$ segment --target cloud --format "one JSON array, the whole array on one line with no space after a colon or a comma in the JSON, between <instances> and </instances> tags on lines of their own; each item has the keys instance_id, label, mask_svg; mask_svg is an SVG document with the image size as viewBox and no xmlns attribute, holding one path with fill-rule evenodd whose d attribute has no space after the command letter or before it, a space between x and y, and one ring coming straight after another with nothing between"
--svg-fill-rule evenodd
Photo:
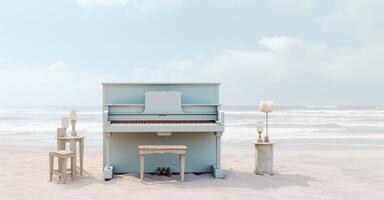
<instances>
[{"instance_id":1,"label":"cloud","mask_svg":"<svg viewBox=\"0 0 384 200\"><path fill-rule=\"evenodd\" d=\"M258 82L267 81L280 81L304 75L318 76L319 73L326 74L323 70L332 62L332 50L324 45L316 43L308 43L298 38L286 37L264 37L259 40L259 45L265 50L253 50L225 49L214 55L193 59L195 60L173 60L159 65L154 69L141 68L136 70L137 74L141 74L154 79L158 79L171 78L176 80L195 79L199 80L210 79L222 80L235 82L240 79L246 81Z\"/></svg>"},{"instance_id":2,"label":"cloud","mask_svg":"<svg viewBox=\"0 0 384 200\"><path fill-rule=\"evenodd\" d=\"M98 104L101 97L101 81L110 81L149 82L154 81L163 82L178 81L185 82L205 81L223 82L223 98L225 103L236 104L240 103L251 104L257 100L258 93L264 98L279 99L284 98L283 102L291 102L293 97L287 97L291 94L296 95L300 94L297 90L302 90L311 95L316 96L317 91L327 88L326 92L333 90L336 85L332 83L360 85L366 86L370 85L374 88L383 83L384 69L380 66L384 65L383 47L357 47L353 48L333 47L317 42L309 42L299 38L280 36L261 37L258 42L260 50L238 49L224 49L210 56L203 56L192 59L175 59L150 67L139 67L129 69L129 73L113 74L97 74L90 72L81 72L61 61L56 62L44 67L36 69L17 68L0 70L0 90L14 100L1 99L5 102L13 102L17 104L28 104L32 105L47 104L58 104L55 102L63 102L74 105L79 104ZM335 89L334 95L341 92ZM312 85L317 82L321 85ZM265 92L267 87L270 92Z\"/></svg>"},{"instance_id":3,"label":"cloud","mask_svg":"<svg viewBox=\"0 0 384 200\"><path fill-rule=\"evenodd\" d=\"M60 61L55 63L54 63L48 66L47 69L50 71L64 72L69 70L69 66L68 66L64 63Z\"/></svg>"},{"instance_id":4,"label":"cloud","mask_svg":"<svg viewBox=\"0 0 384 200\"><path fill-rule=\"evenodd\" d=\"M329 33L342 34L348 36L352 35L352 38L358 41L358 44L353 47L343 47L335 48L332 61L326 68L333 73L328 74L331 77L341 78L359 81L364 81L369 82L373 80L381 80L384 75L384 70L382 67L384 64L384 59L382 55L384 52L384 16L382 9L384 6L384 1L378 0L351 0L347 1L342 1L343 3L341 7L335 11L321 18L321 23L323 30ZM354 41L350 41L348 45L352 45Z\"/></svg>"},{"instance_id":5,"label":"cloud","mask_svg":"<svg viewBox=\"0 0 384 200\"><path fill-rule=\"evenodd\" d=\"M285 1L277 0L267 0L267 3L270 8L275 9L276 9L283 12L290 11L305 11L311 9L314 5L314 0L283 0Z\"/></svg>"},{"instance_id":6,"label":"cloud","mask_svg":"<svg viewBox=\"0 0 384 200\"><path fill-rule=\"evenodd\" d=\"M384 15L382 9L384 6L384 1L380 0L351 0L347 1L342 1L345 2L341 8L321 18L321 25L325 31L336 32L341 32L348 35L353 34L365 45L367 44L372 45L379 43L381 46L384 42Z\"/></svg>"},{"instance_id":7,"label":"cloud","mask_svg":"<svg viewBox=\"0 0 384 200\"><path fill-rule=\"evenodd\" d=\"M101 99L100 90L101 92L101 82L104 78L108 79L107 75L92 74L83 72L79 72L69 66L63 62L61 61L51 64L46 67L36 68L7 68L0 69L0 91L7 95L3 96L0 100L0 104L10 104L33 105L56 105L65 102L72 105L87 104L90 102L96 103L92 99Z\"/></svg>"},{"instance_id":8,"label":"cloud","mask_svg":"<svg viewBox=\"0 0 384 200\"><path fill-rule=\"evenodd\" d=\"M31 69L26 68L0 69L0 91L8 95L1 97L0 102L13 102L23 104L58 104L55 102L64 102L68 104L91 104L100 103L101 93L100 81L130 81L134 82L157 81L218 81L223 83L224 99L232 99L231 104L244 103L253 104L258 95L266 98L275 99L273 95L281 94L280 99L284 102L295 100L296 96L302 94L304 89L307 103L332 104L334 99L338 99L343 103L350 99L341 95L349 88L353 98L360 98L360 102L382 102L383 96L376 93L383 86L384 66L384 17L380 9L384 6L383 1L375 0L349 0L342 3L339 9L323 17L319 16L325 35L332 35L336 34L354 39L359 41L347 41L346 45L335 46L329 43L333 40L321 36L317 39L308 40L298 37L287 36L283 33L277 36L269 35L259 38L257 43L244 45L251 48L224 48L208 55L185 59L176 57L165 62L152 66L145 66L127 69L129 73L117 73L109 75L107 69L104 75L91 72L85 72L70 65L64 61L59 61L39 68ZM137 13L150 13L178 6L182 0L139 1L129 0L77 0L80 6L87 9L112 8L120 8ZM311 10L316 2L310 0L304 1L283 1L270 0L271 6L278 4L282 10L289 12ZM11 62L0 56L0 65L13 65ZM366 98L359 93L373 87L371 93L366 93ZM303 30L304 38L317 38L306 34L311 33ZM321 96L317 93L321 90L325 91ZM128 61L120 65L130 65ZM345 84L345 88L337 87ZM151 60L151 54L146 55ZM323 96L329 94L329 98ZM94 62L99 61L96 57Z\"/></svg>"},{"instance_id":9,"label":"cloud","mask_svg":"<svg viewBox=\"0 0 384 200\"><path fill-rule=\"evenodd\" d=\"M264 37L259 40L259 45L265 49L259 50L249 50L229 49L223 50L214 55L188 60L177 59L161 64L154 68L140 68L133 70L132 77L138 80L153 81L217 81L223 83L223 98L226 103L235 104L241 102L247 104L253 104L260 95L265 98L277 99L286 103L292 102L301 103L296 101L299 95L308 103L321 102L335 105L335 99L345 104L350 101L342 96L325 100L319 96L321 91L323 95L330 94L337 96L346 93L356 95L356 90L365 93L367 98L375 94L374 90L383 85L384 69L380 66L384 65L384 59L382 55L384 48L380 47L375 48L371 47L354 48L332 47L316 42L309 42L299 38L285 37ZM362 97L355 97L361 102L372 102ZM365 87L370 87L369 91L361 91ZM343 88L346 84L349 89ZM316 102L313 98L319 98Z\"/></svg>"},{"instance_id":10,"label":"cloud","mask_svg":"<svg viewBox=\"0 0 384 200\"><path fill-rule=\"evenodd\" d=\"M127 9L130 11L140 13L150 13L159 10L172 8L180 4L181 0L76 0L76 1L82 8L87 9L93 9L105 7L109 8L113 8L122 7Z\"/></svg>"},{"instance_id":11,"label":"cloud","mask_svg":"<svg viewBox=\"0 0 384 200\"><path fill-rule=\"evenodd\" d=\"M175 59L150 68L137 68L132 71L131 76L126 78L130 80L141 81L172 81L193 82L200 81L204 82L208 81L219 82L223 83L221 93L224 104L240 104L253 105L260 100L265 99L274 99L287 104L292 103L294 96L298 95L298 89L306 89L314 92L317 88L310 88L312 79L315 81L320 79L328 81L326 67L332 62L332 58L328 58L330 51L327 46L314 43L309 43L298 38L286 37L264 37L259 40L259 45L265 49L259 50L233 49L225 49L212 55L200 57L193 59ZM301 88L292 88L295 84L299 84ZM304 102L294 102L297 104Z\"/></svg>"}]
</instances>

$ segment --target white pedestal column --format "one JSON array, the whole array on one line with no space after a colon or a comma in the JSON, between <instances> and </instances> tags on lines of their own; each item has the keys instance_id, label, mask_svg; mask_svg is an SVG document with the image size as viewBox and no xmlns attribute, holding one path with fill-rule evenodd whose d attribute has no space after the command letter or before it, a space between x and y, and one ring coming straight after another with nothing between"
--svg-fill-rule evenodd
<instances>
[{"instance_id":1,"label":"white pedestal column","mask_svg":"<svg viewBox=\"0 0 384 200\"><path fill-rule=\"evenodd\" d=\"M255 174L259 175L270 174L268 175L273 175L273 149L274 143L255 143Z\"/></svg>"}]
</instances>

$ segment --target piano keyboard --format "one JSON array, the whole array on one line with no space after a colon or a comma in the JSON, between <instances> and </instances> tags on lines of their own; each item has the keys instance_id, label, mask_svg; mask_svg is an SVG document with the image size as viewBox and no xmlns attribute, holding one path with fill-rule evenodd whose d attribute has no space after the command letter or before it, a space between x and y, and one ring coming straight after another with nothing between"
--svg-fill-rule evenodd
<instances>
[{"instance_id":1,"label":"piano keyboard","mask_svg":"<svg viewBox=\"0 0 384 200\"><path fill-rule=\"evenodd\" d=\"M216 124L216 122L212 120L193 120L183 121L179 120L175 121L163 120L152 120L150 121L111 121L111 124L114 125L137 125L141 124L148 125L158 125L156 124L162 125L181 124L181 125L186 124Z\"/></svg>"}]
</instances>

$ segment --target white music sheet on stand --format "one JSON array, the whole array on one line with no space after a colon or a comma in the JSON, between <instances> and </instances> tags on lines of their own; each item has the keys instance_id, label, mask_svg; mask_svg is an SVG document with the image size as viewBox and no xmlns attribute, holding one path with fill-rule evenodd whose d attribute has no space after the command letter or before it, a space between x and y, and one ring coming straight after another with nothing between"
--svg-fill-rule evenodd
<instances>
[{"instance_id":1,"label":"white music sheet on stand","mask_svg":"<svg viewBox=\"0 0 384 200\"><path fill-rule=\"evenodd\" d=\"M146 114L180 114L184 113L181 106L181 93L176 91L149 91L145 92L145 108L143 113Z\"/></svg>"}]
</instances>

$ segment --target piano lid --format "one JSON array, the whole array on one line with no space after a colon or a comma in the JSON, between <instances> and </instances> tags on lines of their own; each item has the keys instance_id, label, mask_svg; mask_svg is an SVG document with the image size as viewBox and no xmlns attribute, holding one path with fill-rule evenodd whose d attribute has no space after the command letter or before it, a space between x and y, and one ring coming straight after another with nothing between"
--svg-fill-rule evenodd
<instances>
[{"instance_id":1,"label":"piano lid","mask_svg":"<svg viewBox=\"0 0 384 200\"><path fill-rule=\"evenodd\" d=\"M103 83L103 105L114 104L145 104L145 92L155 91L159 92L163 91L172 92L180 92L181 96L181 104L219 104L219 83L163 83L159 84L151 83Z\"/></svg>"}]
</instances>

